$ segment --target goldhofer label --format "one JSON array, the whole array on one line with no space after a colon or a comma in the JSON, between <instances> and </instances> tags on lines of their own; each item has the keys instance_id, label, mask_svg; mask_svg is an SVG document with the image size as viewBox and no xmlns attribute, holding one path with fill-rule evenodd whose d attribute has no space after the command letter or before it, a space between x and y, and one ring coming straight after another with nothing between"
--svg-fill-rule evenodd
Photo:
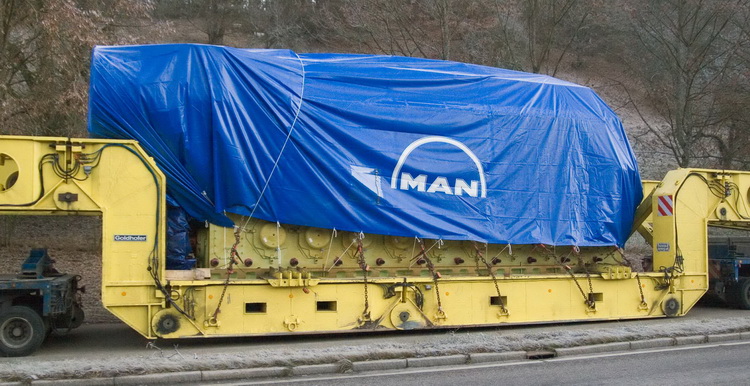
<instances>
[{"instance_id":1,"label":"goldhofer label","mask_svg":"<svg viewBox=\"0 0 750 386\"><path fill-rule=\"evenodd\" d=\"M114 241L126 241L143 242L147 241L147 236L145 235L114 235Z\"/></svg>"}]
</instances>

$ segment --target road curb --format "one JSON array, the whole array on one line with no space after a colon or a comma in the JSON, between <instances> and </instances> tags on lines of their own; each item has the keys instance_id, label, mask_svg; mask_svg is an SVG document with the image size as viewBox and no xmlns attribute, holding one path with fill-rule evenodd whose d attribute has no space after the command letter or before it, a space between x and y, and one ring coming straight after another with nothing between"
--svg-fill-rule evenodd
<instances>
[{"instance_id":1,"label":"road curb","mask_svg":"<svg viewBox=\"0 0 750 386\"><path fill-rule=\"evenodd\" d=\"M696 335L692 336L675 337L674 339L676 345L685 345L702 344L707 342L707 335Z\"/></svg>"},{"instance_id":2,"label":"road curb","mask_svg":"<svg viewBox=\"0 0 750 386\"><path fill-rule=\"evenodd\" d=\"M127 375L114 377L114 385L129 385L172 384L191 383L202 382L202 371L187 371L185 372L177 372L137 375Z\"/></svg>"},{"instance_id":3,"label":"road curb","mask_svg":"<svg viewBox=\"0 0 750 386\"><path fill-rule=\"evenodd\" d=\"M201 372L201 382L211 381L237 380L270 377L278 377L290 375L291 371L289 367L267 367L263 368L234 369L222 370L207 370Z\"/></svg>"},{"instance_id":4,"label":"road curb","mask_svg":"<svg viewBox=\"0 0 750 386\"><path fill-rule=\"evenodd\" d=\"M99 378L77 379L48 380L38 380L32 381L32 385L61 385L102 386L110 386L115 385L114 377L110 378ZM6 385L4 384L0 384L0 386ZM22 383L17 383L20 385Z\"/></svg>"},{"instance_id":5,"label":"road curb","mask_svg":"<svg viewBox=\"0 0 750 386\"><path fill-rule=\"evenodd\" d=\"M741 338L741 333L738 332L736 333L716 334L707 336L707 342L710 343L722 342L736 340L740 340Z\"/></svg>"},{"instance_id":6,"label":"road curb","mask_svg":"<svg viewBox=\"0 0 750 386\"><path fill-rule=\"evenodd\" d=\"M630 350L646 349L653 348L673 346L676 344L674 338L656 338L654 339L631 341L630 344Z\"/></svg>"},{"instance_id":7,"label":"road curb","mask_svg":"<svg viewBox=\"0 0 750 386\"><path fill-rule=\"evenodd\" d=\"M446 356L432 356L428 357L408 358L406 359L408 368L417 367L422 367L445 366L466 364L468 361L468 355L450 355Z\"/></svg>"},{"instance_id":8,"label":"road curb","mask_svg":"<svg viewBox=\"0 0 750 386\"><path fill-rule=\"evenodd\" d=\"M511 351L513 352L490 353L475 353L469 354L469 363L475 364L478 363L497 362L501 362L515 360L522 360L526 359L527 355L527 351Z\"/></svg>"},{"instance_id":9,"label":"road curb","mask_svg":"<svg viewBox=\"0 0 750 386\"><path fill-rule=\"evenodd\" d=\"M557 348L555 351L557 356L566 356L579 355L617 351L624 351L630 349L630 342L615 342L611 343L593 345L564 348Z\"/></svg>"},{"instance_id":10,"label":"road curb","mask_svg":"<svg viewBox=\"0 0 750 386\"><path fill-rule=\"evenodd\" d=\"M406 358L402 359L375 360L371 361L358 361L352 363L352 370L356 372L375 371L389 370L402 369L407 368L407 359Z\"/></svg>"},{"instance_id":11,"label":"road curb","mask_svg":"<svg viewBox=\"0 0 750 386\"><path fill-rule=\"evenodd\" d=\"M296 366L292 367L291 375L295 376L304 375L308 375L327 374L336 373L340 372L341 365L337 363L330 363L328 364L304 365Z\"/></svg>"}]
</instances>

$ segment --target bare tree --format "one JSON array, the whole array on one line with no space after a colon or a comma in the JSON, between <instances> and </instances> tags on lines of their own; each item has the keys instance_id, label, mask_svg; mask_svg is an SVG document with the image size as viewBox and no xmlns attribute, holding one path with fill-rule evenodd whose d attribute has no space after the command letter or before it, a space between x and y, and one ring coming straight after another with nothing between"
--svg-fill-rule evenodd
<instances>
[{"instance_id":1,"label":"bare tree","mask_svg":"<svg viewBox=\"0 0 750 386\"><path fill-rule=\"evenodd\" d=\"M47 135L83 135L87 95L89 53L94 44L121 43L127 41L129 35L120 33L118 22L110 15L119 15L117 20L124 21L129 17L146 18L151 6L147 2L109 1L84 1L62 0L53 1L1 0L0 15L0 133Z\"/></svg>"},{"instance_id":2,"label":"bare tree","mask_svg":"<svg viewBox=\"0 0 750 386\"><path fill-rule=\"evenodd\" d=\"M341 21L342 26L352 28L359 32L360 38L359 43L363 45L366 51L374 53L397 54L396 55L430 57L431 50L430 41L426 39L427 32L421 19L422 15L417 11L419 5L412 2L393 0L377 0L370 2L361 2L354 0L346 2L344 15L345 19Z\"/></svg>"},{"instance_id":3,"label":"bare tree","mask_svg":"<svg viewBox=\"0 0 750 386\"><path fill-rule=\"evenodd\" d=\"M244 30L252 21L253 11L263 3L270 1L256 0L156 0L155 15L166 20L187 20L191 26L206 35L206 43L220 45L225 44L225 36L231 33Z\"/></svg>"},{"instance_id":4,"label":"bare tree","mask_svg":"<svg viewBox=\"0 0 750 386\"><path fill-rule=\"evenodd\" d=\"M264 48L279 48L302 49L306 48L306 43L314 37L314 22L312 18L313 12L318 6L313 0L270 0L262 2L258 15L255 19L255 28L254 33L259 36Z\"/></svg>"},{"instance_id":5,"label":"bare tree","mask_svg":"<svg viewBox=\"0 0 750 386\"><path fill-rule=\"evenodd\" d=\"M464 2L460 3L452 0L432 0L423 2L424 12L436 23L439 28L437 51L439 52L439 58L446 60L451 59L451 49L455 38L458 32L458 28L462 18L458 8L461 7L466 7L468 3Z\"/></svg>"},{"instance_id":6,"label":"bare tree","mask_svg":"<svg viewBox=\"0 0 750 386\"><path fill-rule=\"evenodd\" d=\"M748 21L738 23L736 18L746 14L747 0L720 2L697 0L645 0L635 5L633 16L633 33L639 43L638 50L628 57L632 67L640 79L642 88L646 91L647 104L658 114L662 124L654 124L645 119L647 131L655 138L658 144L670 151L679 165L685 167L700 162L707 166L710 158L718 158L714 151L729 151L728 141L732 136L731 129L738 121L731 111L736 111L726 91L731 84L743 38L736 27Z\"/></svg>"},{"instance_id":7,"label":"bare tree","mask_svg":"<svg viewBox=\"0 0 750 386\"><path fill-rule=\"evenodd\" d=\"M746 6L737 11L733 16L731 29L735 34L727 36L737 48L722 76L721 81L716 84L713 91L717 94L716 100L717 112L716 128L709 139L713 140L719 151L719 166L726 168L736 168L745 170L750 168L750 111L748 104L750 97L750 9Z\"/></svg>"},{"instance_id":8,"label":"bare tree","mask_svg":"<svg viewBox=\"0 0 750 386\"><path fill-rule=\"evenodd\" d=\"M220 45L224 44L225 35L238 25L248 20L250 11L257 2L253 2L244 0L189 0L189 6L185 8L188 18L194 26L206 34L208 44L215 44Z\"/></svg>"},{"instance_id":9,"label":"bare tree","mask_svg":"<svg viewBox=\"0 0 750 386\"><path fill-rule=\"evenodd\" d=\"M413 1L391 0L376 0L370 1L344 0L336 2L336 7L327 7L329 24L337 28L330 28L330 33L355 41L365 52L431 58L462 60L466 51L460 47L462 39L479 24L477 20L481 17L482 0L433 0Z\"/></svg>"},{"instance_id":10,"label":"bare tree","mask_svg":"<svg viewBox=\"0 0 750 386\"><path fill-rule=\"evenodd\" d=\"M497 38L501 43L493 45L502 52L494 54L503 66L539 73L545 73L555 76L566 57L586 26L592 10L598 2L582 0L520 0L507 2L495 1L494 8L496 19Z\"/></svg>"},{"instance_id":11,"label":"bare tree","mask_svg":"<svg viewBox=\"0 0 750 386\"><path fill-rule=\"evenodd\" d=\"M747 106L750 99L750 63L744 55L737 55L721 76L723 77L710 86L710 91L712 95L713 108L709 113L712 119L699 134L701 139L707 140L700 148L705 155L706 162L702 162L702 166L719 167L726 169L736 168L743 169L750 167L750 111Z\"/></svg>"}]
</instances>

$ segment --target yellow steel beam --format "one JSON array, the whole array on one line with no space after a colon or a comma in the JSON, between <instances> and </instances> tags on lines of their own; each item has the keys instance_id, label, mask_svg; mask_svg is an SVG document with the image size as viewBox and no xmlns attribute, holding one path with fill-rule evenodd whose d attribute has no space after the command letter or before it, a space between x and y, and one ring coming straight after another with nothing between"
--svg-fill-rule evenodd
<instances>
[{"instance_id":1,"label":"yellow steel beam","mask_svg":"<svg viewBox=\"0 0 750 386\"><path fill-rule=\"evenodd\" d=\"M93 214L102 216L102 247L103 251L102 274L102 300L104 305L119 317L145 335L149 334L144 311L151 303L164 307L164 295L156 289L153 273L159 278L164 277L165 223L165 178L153 161L135 141L120 141L39 137L0 136L0 152L4 161L4 168L0 169L0 180L8 180L11 169L17 173L14 183L0 191L0 214ZM143 317L138 320L120 313L120 305L134 306ZM13 169L7 168L11 164L15 165Z\"/></svg>"}]
</instances>

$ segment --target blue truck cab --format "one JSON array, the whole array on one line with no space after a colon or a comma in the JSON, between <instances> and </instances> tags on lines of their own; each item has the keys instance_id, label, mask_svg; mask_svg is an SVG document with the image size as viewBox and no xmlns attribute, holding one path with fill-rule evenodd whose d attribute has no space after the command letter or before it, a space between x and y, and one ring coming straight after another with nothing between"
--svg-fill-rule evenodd
<instances>
[{"instance_id":1,"label":"blue truck cab","mask_svg":"<svg viewBox=\"0 0 750 386\"><path fill-rule=\"evenodd\" d=\"M712 237L709 241L708 249L709 263L709 293L723 300L729 305L743 309L750 310L750 237Z\"/></svg>"},{"instance_id":2,"label":"blue truck cab","mask_svg":"<svg viewBox=\"0 0 750 386\"><path fill-rule=\"evenodd\" d=\"M32 249L28 258L22 263L21 272L16 274L0 274L0 354L7 356L26 356L37 350L51 331L63 331L78 327L82 324L84 317L79 295L84 289L78 286L81 276L60 273L52 267L54 262L49 256L46 249Z\"/></svg>"}]
</instances>

